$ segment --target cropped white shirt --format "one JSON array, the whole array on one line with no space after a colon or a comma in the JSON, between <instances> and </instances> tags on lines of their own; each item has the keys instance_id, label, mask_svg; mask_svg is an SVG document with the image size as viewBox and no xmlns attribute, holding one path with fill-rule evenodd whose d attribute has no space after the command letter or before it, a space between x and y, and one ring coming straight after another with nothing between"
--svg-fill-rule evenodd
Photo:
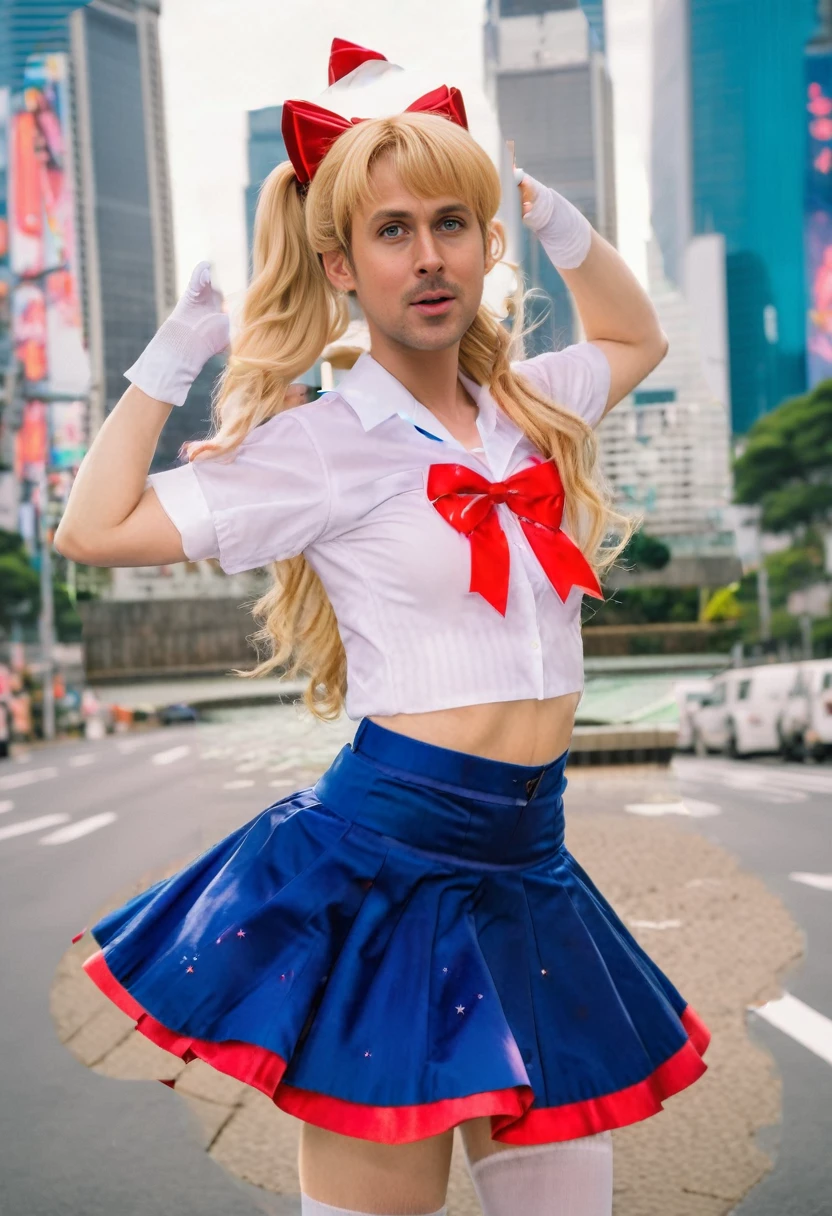
<instances>
[{"instance_id":1,"label":"cropped white shirt","mask_svg":"<svg viewBox=\"0 0 832 1216\"><path fill-rule=\"evenodd\" d=\"M483 448L468 451L392 374L365 352L334 390L313 402L287 410L255 428L230 457L204 458L147 476L163 508L180 532L188 559L216 558L226 574L238 573L302 553L319 576L333 606L347 658L346 714L352 719L525 698L543 699L579 690L584 686L580 616L583 592L575 585L562 602L531 548L516 515L504 501L493 506L509 544L508 596L504 615L479 593L470 591L471 544L430 502L426 490L428 466L446 462L465 465L493 483L541 461L542 455L497 405L488 390L460 374L460 380L479 407L477 425ZM609 394L610 366L600 347L584 342L512 365L545 393L594 425L601 419Z\"/></svg>"}]
</instances>

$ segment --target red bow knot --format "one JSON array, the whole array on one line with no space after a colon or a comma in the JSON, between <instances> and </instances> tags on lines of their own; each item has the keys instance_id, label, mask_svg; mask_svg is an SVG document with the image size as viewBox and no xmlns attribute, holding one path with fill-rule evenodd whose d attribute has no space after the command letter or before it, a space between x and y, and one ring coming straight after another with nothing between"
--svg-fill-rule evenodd
<instances>
[{"instance_id":1,"label":"red bow knot","mask_svg":"<svg viewBox=\"0 0 832 1216\"><path fill-rule=\"evenodd\" d=\"M301 100L286 100L283 106L281 129L288 156L302 185L310 182L331 145L343 132L367 119L359 118L347 119L336 113L314 103ZM458 88L442 85L422 96L406 108L406 112L426 112L439 114L467 129L468 123L462 96Z\"/></svg>"},{"instance_id":2,"label":"red bow knot","mask_svg":"<svg viewBox=\"0 0 832 1216\"><path fill-rule=\"evenodd\" d=\"M449 463L432 464L428 471L427 494L434 507L458 531L468 536L471 550L471 576L469 590L480 594L505 617L507 607L510 567L509 545L493 506L505 502L518 517L522 529L551 584L564 603L573 585L602 600L603 594L595 573L578 547L561 529L564 505L564 488L554 461L542 461L513 475L504 481L492 482L465 465Z\"/></svg>"}]
</instances>

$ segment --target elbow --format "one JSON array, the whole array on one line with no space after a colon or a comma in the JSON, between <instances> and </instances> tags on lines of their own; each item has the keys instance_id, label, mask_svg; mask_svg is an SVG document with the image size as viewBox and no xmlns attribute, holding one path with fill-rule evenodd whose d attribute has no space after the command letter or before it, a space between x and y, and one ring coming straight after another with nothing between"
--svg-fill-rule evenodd
<instances>
[{"instance_id":1,"label":"elbow","mask_svg":"<svg viewBox=\"0 0 832 1216\"><path fill-rule=\"evenodd\" d=\"M89 553L79 541L59 525L53 538L52 546L57 553L71 561L81 564L90 565L98 564L92 554Z\"/></svg>"},{"instance_id":2,"label":"elbow","mask_svg":"<svg viewBox=\"0 0 832 1216\"><path fill-rule=\"evenodd\" d=\"M669 350L669 340L666 333L660 328L653 344L654 350L653 356L654 360L653 367L657 367L665 358Z\"/></svg>"}]
</instances>

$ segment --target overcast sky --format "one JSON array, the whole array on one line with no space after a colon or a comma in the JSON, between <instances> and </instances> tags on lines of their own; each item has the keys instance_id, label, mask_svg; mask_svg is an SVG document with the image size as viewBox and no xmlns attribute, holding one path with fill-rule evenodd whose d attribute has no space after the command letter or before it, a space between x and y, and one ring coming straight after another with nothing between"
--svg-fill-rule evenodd
<instances>
[{"instance_id":1,"label":"overcast sky","mask_svg":"<svg viewBox=\"0 0 832 1216\"><path fill-rule=\"evenodd\" d=\"M483 0L352 0L349 6L337 0L223 0L164 0L160 27L173 198L178 292L182 291L194 264L205 257L214 264L220 287L231 300L245 288L246 256L244 189L247 183L246 112L293 96L312 98L325 87L329 47L334 35L377 49L393 62L412 68L429 68L449 84L461 70L481 80ZM649 119L649 0L607 0L608 54L615 92L617 195L620 251L644 282L644 243L648 229L647 179L644 160Z\"/></svg>"}]
</instances>

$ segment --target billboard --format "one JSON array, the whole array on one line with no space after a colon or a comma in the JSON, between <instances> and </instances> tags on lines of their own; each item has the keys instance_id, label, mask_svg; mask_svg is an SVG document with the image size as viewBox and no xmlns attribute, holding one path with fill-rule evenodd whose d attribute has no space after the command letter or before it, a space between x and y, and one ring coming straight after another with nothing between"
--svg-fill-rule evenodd
<instances>
[{"instance_id":1,"label":"billboard","mask_svg":"<svg viewBox=\"0 0 832 1216\"><path fill-rule=\"evenodd\" d=\"M68 60L65 54L34 55L25 63L23 89L11 96L8 138L8 219L10 268L15 283L11 313L12 341L24 368L25 380L46 396L86 397L90 386L90 362L83 340L83 321L80 297L68 97Z\"/></svg>"},{"instance_id":2,"label":"billboard","mask_svg":"<svg viewBox=\"0 0 832 1216\"><path fill-rule=\"evenodd\" d=\"M832 377L832 52L810 53L806 58L806 155L804 193L804 250L808 299L806 336L807 384L811 390L819 381Z\"/></svg>"}]
</instances>

